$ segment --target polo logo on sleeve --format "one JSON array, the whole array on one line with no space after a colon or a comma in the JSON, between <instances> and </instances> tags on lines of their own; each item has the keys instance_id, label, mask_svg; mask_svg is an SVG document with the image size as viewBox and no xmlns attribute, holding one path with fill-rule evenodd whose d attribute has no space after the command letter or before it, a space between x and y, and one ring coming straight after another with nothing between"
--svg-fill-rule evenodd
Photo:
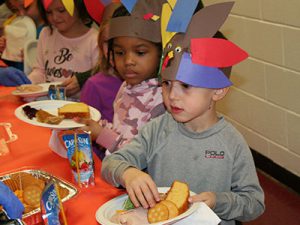
<instances>
[{"instance_id":1,"label":"polo logo on sleeve","mask_svg":"<svg viewBox=\"0 0 300 225\"><path fill-rule=\"evenodd\" d=\"M206 150L205 153L205 158L211 158L220 159L224 159L225 155L225 153L226 152L222 151Z\"/></svg>"}]
</instances>

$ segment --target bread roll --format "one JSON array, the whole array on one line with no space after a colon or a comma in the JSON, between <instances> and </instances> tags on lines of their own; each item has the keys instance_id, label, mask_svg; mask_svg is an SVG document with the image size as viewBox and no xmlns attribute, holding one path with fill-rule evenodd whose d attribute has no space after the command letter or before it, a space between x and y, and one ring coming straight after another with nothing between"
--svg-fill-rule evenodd
<instances>
[{"instance_id":1,"label":"bread roll","mask_svg":"<svg viewBox=\"0 0 300 225\"><path fill-rule=\"evenodd\" d=\"M168 200L172 202L176 205L178 209L180 214L184 212L188 209L188 199L190 195L189 188L187 184L183 182L178 181L174 181L172 185L170 190L168 192L166 198L166 200Z\"/></svg>"}]
</instances>

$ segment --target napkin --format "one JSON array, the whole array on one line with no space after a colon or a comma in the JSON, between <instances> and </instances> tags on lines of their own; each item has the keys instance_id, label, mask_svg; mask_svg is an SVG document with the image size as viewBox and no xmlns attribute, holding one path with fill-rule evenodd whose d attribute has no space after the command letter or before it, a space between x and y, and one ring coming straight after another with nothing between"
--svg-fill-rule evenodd
<instances>
[{"instance_id":1,"label":"napkin","mask_svg":"<svg viewBox=\"0 0 300 225\"><path fill-rule=\"evenodd\" d=\"M49 146L51 150L60 156L64 158L67 158L67 151L66 149L61 142L60 143L58 132L59 134L60 130L53 129L51 135L49 142Z\"/></svg>"},{"instance_id":2,"label":"napkin","mask_svg":"<svg viewBox=\"0 0 300 225\"><path fill-rule=\"evenodd\" d=\"M221 221L219 217L204 203L200 201L200 205L198 209L193 213L189 216L173 224L178 225L190 225L194 224L205 225L216 225L220 223Z\"/></svg>"}]
</instances>

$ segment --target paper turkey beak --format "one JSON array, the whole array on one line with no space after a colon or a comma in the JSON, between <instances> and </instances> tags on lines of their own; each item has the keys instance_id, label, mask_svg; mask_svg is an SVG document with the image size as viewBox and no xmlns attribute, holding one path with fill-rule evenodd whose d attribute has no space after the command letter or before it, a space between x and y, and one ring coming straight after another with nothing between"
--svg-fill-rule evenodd
<instances>
[{"instance_id":1,"label":"paper turkey beak","mask_svg":"<svg viewBox=\"0 0 300 225\"><path fill-rule=\"evenodd\" d=\"M165 58L162 66L162 70L163 70L168 66L169 62L174 56L173 51L169 51L171 52L168 52L167 56Z\"/></svg>"}]
</instances>

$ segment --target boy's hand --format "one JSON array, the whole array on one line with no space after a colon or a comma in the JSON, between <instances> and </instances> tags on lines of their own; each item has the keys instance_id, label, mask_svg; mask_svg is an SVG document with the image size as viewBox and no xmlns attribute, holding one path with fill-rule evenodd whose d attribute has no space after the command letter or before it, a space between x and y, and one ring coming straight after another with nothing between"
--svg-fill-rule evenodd
<instances>
[{"instance_id":1,"label":"boy's hand","mask_svg":"<svg viewBox=\"0 0 300 225\"><path fill-rule=\"evenodd\" d=\"M160 201L160 199L158 191L156 185L152 179L148 174L141 171L135 168L130 168L126 169L122 176L123 184L123 185L126 189L131 200L135 207L139 207L141 206L144 208L154 207L156 203Z\"/></svg>"},{"instance_id":2,"label":"boy's hand","mask_svg":"<svg viewBox=\"0 0 300 225\"><path fill-rule=\"evenodd\" d=\"M191 196L190 195L189 201L190 203L199 202L203 202L211 208L214 208L216 204L216 194L213 192L203 192L197 195Z\"/></svg>"},{"instance_id":3,"label":"boy's hand","mask_svg":"<svg viewBox=\"0 0 300 225\"><path fill-rule=\"evenodd\" d=\"M103 128L104 127L101 127L99 123L91 119L86 119L78 117L76 117L72 119L76 122L85 124L86 125L82 127L79 129L86 131L90 131L91 133L91 138L93 141L97 139L97 138L101 132Z\"/></svg>"}]
</instances>

